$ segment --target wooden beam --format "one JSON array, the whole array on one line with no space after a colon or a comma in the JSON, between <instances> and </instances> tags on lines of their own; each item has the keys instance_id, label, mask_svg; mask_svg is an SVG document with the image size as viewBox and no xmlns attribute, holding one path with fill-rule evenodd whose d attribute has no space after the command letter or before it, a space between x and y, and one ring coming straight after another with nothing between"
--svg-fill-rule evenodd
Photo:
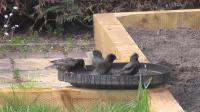
<instances>
[{"instance_id":1,"label":"wooden beam","mask_svg":"<svg viewBox=\"0 0 200 112\"><path fill-rule=\"evenodd\" d=\"M189 9L185 10L177 10L159 11L154 11L136 12L129 13L115 14L115 15L123 25L125 27L134 27L143 28L154 29L169 28L184 27L188 27L198 29L200 28L200 21L199 23L200 15L200 9Z\"/></svg>"},{"instance_id":2,"label":"wooden beam","mask_svg":"<svg viewBox=\"0 0 200 112\"><path fill-rule=\"evenodd\" d=\"M125 29L123 25L127 27L136 27L134 26L141 27L154 29L157 28L169 28L183 26L189 26L195 28L199 28L200 26L200 22L196 21L200 19L200 11L199 9L197 10L191 10L169 11L158 11L142 12L120 13L100 14L94 15L94 30L96 49L98 49L102 51L104 55L105 55L112 52L116 54L119 62L124 62L129 61L129 57L133 52L137 52L140 56L139 61L142 62L149 62L147 58L139 48L138 46ZM151 112L185 112L182 108L174 98L167 88L162 88L164 89L157 89L149 90L149 94L151 103L150 108L151 108ZM196 19L188 19L189 16L191 16ZM180 22L181 19L182 22ZM185 23L183 23L184 20Z\"/></svg>"},{"instance_id":3,"label":"wooden beam","mask_svg":"<svg viewBox=\"0 0 200 112\"><path fill-rule=\"evenodd\" d=\"M152 89L154 90L149 90L149 94L151 101L150 99L151 103L150 105L151 112L184 112L182 108L174 98L171 93L170 93L168 89Z\"/></svg>"},{"instance_id":4,"label":"wooden beam","mask_svg":"<svg viewBox=\"0 0 200 112\"><path fill-rule=\"evenodd\" d=\"M125 29L115 16L114 14L96 14L98 15L94 15L94 27L95 43L96 49L100 50L102 51L104 56L108 54L108 53L112 53L116 54L117 58L117 61L124 62L126 62L130 60L129 57L135 52L139 54L139 60L142 62L149 62L148 60L139 48L138 46ZM104 22L105 20L105 24Z\"/></svg>"},{"instance_id":5,"label":"wooden beam","mask_svg":"<svg viewBox=\"0 0 200 112\"><path fill-rule=\"evenodd\" d=\"M20 100L24 100L24 102L30 103L37 99L37 102L43 103L51 106L55 106L68 108L72 108L77 106L84 107L89 107L94 105L98 105L100 102L103 103L108 103L125 102L123 103L130 101L136 97L137 95L137 91L135 90L106 90L88 89L84 89L67 86L69 87L57 88L43 88L23 89L10 89L8 88L0 89L0 96L1 94L0 101L0 105L5 104L6 100L6 99L3 98L10 97L12 97L14 95L20 97L18 98L23 98ZM15 94L12 93L14 92Z\"/></svg>"},{"instance_id":6,"label":"wooden beam","mask_svg":"<svg viewBox=\"0 0 200 112\"><path fill-rule=\"evenodd\" d=\"M28 103L31 103L36 97L38 102L47 104L51 106L56 106L68 108L72 108L77 106L86 107L90 107L90 106L99 104L99 102L103 103L107 103L126 102L133 100L137 95L137 90L107 90L87 89L82 89L69 86L68 87L62 88L54 88L56 89L48 88L44 88L24 89L14 89L15 95L24 98L22 99ZM149 90L150 102L150 108L151 112L183 112L182 108L178 105L176 101L171 94L166 88L160 88L156 89L151 89ZM6 88L8 89L0 89L0 93L1 95L12 96L13 91L14 90ZM4 98L2 97L1 96L0 100L0 104L6 103L2 99Z\"/></svg>"}]
</instances>

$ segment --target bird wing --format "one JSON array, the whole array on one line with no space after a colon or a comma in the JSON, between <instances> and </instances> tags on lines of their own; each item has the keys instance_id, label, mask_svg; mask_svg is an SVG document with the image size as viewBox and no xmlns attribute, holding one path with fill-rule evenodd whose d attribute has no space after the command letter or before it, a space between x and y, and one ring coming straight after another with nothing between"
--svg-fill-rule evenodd
<instances>
[{"instance_id":1,"label":"bird wing","mask_svg":"<svg viewBox=\"0 0 200 112\"><path fill-rule=\"evenodd\" d=\"M67 65L73 67L75 67L78 62L77 60L72 60L64 63Z\"/></svg>"},{"instance_id":2,"label":"bird wing","mask_svg":"<svg viewBox=\"0 0 200 112\"><path fill-rule=\"evenodd\" d=\"M49 61L52 63L62 62L64 60L62 59L57 59L59 60L55 60Z\"/></svg>"},{"instance_id":3,"label":"bird wing","mask_svg":"<svg viewBox=\"0 0 200 112\"><path fill-rule=\"evenodd\" d=\"M137 66L136 64L131 64L131 66L129 66L123 71L128 73L134 70Z\"/></svg>"},{"instance_id":4,"label":"bird wing","mask_svg":"<svg viewBox=\"0 0 200 112\"><path fill-rule=\"evenodd\" d=\"M132 63L131 67L125 70L123 70L123 74L136 74L138 71L140 67L140 64L136 62L134 63Z\"/></svg>"},{"instance_id":5,"label":"bird wing","mask_svg":"<svg viewBox=\"0 0 200 112\"><path fill-rule=\"evenodd\" d=\"M104 61L103 57L97 56L94 55L92 59L92 65L95 66L96 66L100 63Z\"/></svg>"},{"instance_id":6,"label":"bird wing","mask_svg":"<svg viewBox=\"0 0 200 112\"><path fill-rule=\"evenodd\" d=\"M123 71L131 69L133 67L133 63L129 62L131 63L126 64L122 69Z\"/></svg>"},{"instance_id":7,"label":"bird wing","mask_svg":"<svg viewBox=\"0 0 200 112\"><path fill-rule=\"evenodd\" d=\"M93 58L92 60L92 64L96 66L98 64L104 61L102 60L104 59L98 58Z\"/></svg>"},{"instance_id":8,"label":"bird wing","mask_svg":"<svg viewBox=\"0 0 200 112\"><path fill-rule=\"evenodd\" d=\"M106 61L102 61L100 62L96 65L94 70L92 71L95 73L100 74L98 75L103 75L109 72L110 68L110 63L104 62Z\"/></svg>"},{"instance_id":9,"label":"bird wing","mask_svg":"<svg viewBox=\"0 0 200 112\"><path fill-rule=\"evenodd\" d=\"M68 67L74 67L77 63L77 61L75 60L64 60L66 61L60 60L54 60L53 65L60 66L61 66L65 67L63 66Z\"/></svg>"}]
</instances>

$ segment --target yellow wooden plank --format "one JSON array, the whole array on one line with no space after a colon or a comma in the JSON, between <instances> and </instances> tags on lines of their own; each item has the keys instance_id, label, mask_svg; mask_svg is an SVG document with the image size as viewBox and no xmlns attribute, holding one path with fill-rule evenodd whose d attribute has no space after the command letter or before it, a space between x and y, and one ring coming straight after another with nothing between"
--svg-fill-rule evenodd
<instances>
[{"instance_id":1,"label":"yellow wooden plank","mask_svg":"<svg viewBox=\"0 0 200 112\"><path fill-rule=\"evenodd\" d=\"M104 25L105 30L107 35L109 36L113 43L119 45L124 45L122 44L126 43L126 45L133 45L135 42L134 41L130 36L124 27L120 24L118 25Z\"/></svg>"},{"instance_id":2,"label":"yellow wooden plank","mask_svg":"<svg viewBox=\"0 0 200 112\"><path fill-rule=\"evenodd\" d=\"M183 9L181 10L166 10L152 11L142 11L128 12L121 12L113 13L116 17L117 18L118 18L131 15L136 15L143 14L141 15L145 14L149 14L162 13L189 13L193 12L194 13L198 13L200 10L200 9Z\"/></svg>"},{"instance_id":3,"label":"yellow wooden plank","mask_svg":"<svg viewBox=\"0 0 200 112\"><path fill-rule=\"evenodd\" d=\"M100 24L107 25L116 25L120 24L119 20L118 22L116 16L112 13L103 13L99 14L94 14L93 18L94 16L94 19L98 20L96 22L98 21ZM114 19L109 19L112 18Z\"/></svg>"},{"instance_id":4,"label":"yellow wooden plank","mask_svg":"<svg viewBox=\"0 0 200 112\"><path fill-rule=\"evenodd\" d=\"M143 63L148 63L149 61L143 53L138 47L135 43L134 45L120 45L115 47L117 48L119 53L118 52L119 60L121 60L121 62L125 61L123 62L129 62L130 61L130 57L134 52L138 53L139 57L139 61Z\"/></svg>"},{"instance_id":5,"label":"yellow wooden plank","mask_svg":"<svg viewBox=\"0 0 200 112\"><path fill-rule=\"evenodd\" d=\"M114 15L108 14L109 15L105 14L98 15L98 14L94 16L94 29L95 43L96 49L101 50L104 56L105 57L108 53L112 53L116 54L117 58L117 61L129 61L129 56L135 52L139 54L140 56L139 60L142 62L148 62L148 60L145 56L141 51L135 42L126 31L122 25ZM122 45L126 45L126 47L121 47ZM105 23L102 21L106 21L106 22ZM108 22L107 21L111 21L110 23Z\"/></svg>"},{"instance_id":6,"label":"yellow wooden plank","mask_svg":"<svg viewBox=\"0 0 200 112\"><path fill-rule=\"evenodd\" d=\"M142 12L120 13L114 13L115 17L112 16L108 16L105 14L100 14L96 16L96 21L94 21L94 25L98 26L99 24L99 29L95 28L94 30L96 42L95 41L96 47L97 49L101 50L104 54L104 55L112 52L116 54L118 58L117 62L118 61L121 62L128 61L130 56L133 52L137 52L139 54L140 58L139 60L142 62L149 62L145 55L142 52L134 41L126 31L122 24L127 27L140 27L153 29L162 28L172 28L185 26L195 28L199 28L200 26L200 22L198 21L200 18L200 10L184 10L176 11L178 10L174 11L156 11ZM182 108L167 89L156 89L152 90L149 90L149 94L151 99L151 112L183 112ZM106 20L112 21L111 23L107 22L104 25L104 21L108 21ZM188 19L190 16L194 18L192 19ZM120 24L119 21L116 17L120 18ZM102 35L97 34L101 31ZM101 21L99 23L98 19L99 17ZM106 16L106 19L102 18ZM100 40L102 41L98 41L98 39ZM97 47L100 46L102 47Z\"/></svg>"},{"instance_id":7,"label":"yellow wooden plank","mask_svg":"<svg viewBox=\"0 0 200 112\"><path fill-rule=\"evenodd\" d=\"M200 27L200 21L199 23L200 15L200 10L198 9L194 9L196 10L181 10L161 11L157 11L141 12L137 12L127 13L129 14L122 13L120 17L119 15L121 14L116 15L122 24L126 27L135 27L153 29L167 28L186 27L196 28L199 29Z\"/></svg>"},{"instance_id":8,"label":"yellow wooden plank","mask_svg":"<svg viewBox=\"0 0 200 112\"><path fill-rule=\"evenodd\" d=\"M24 89L16 89L14 90L17 96L23 95L26 102L30 102L34 100L36 98L38 98L38 102L44 103L53 106L58 106L63 107L72 108L76 106L81 106L86 107L99 104L101 101L101 103L118 102L127 102L133 100L137 95L137 91L135 90L106 90L88 89L84 89L72 87L67 87L63 88L54 88L56 89L48 88L44 88ZM153 89L149 90L150 103L151 107L150 105L151 112L183 112L182 108L178 104L171 94L168 89L158 88L160 89ZM11 89L6 88L4 89L0 89L0 93L5 95L8 96L12 94L13 90ZM3 98L1 97L0 104L3 104L2 100Z\"/></svg>"},{"instance_id":9,"label":"yellow wooden plank","mask_svg":"<svg viewBox=\"0 0 200 112\"><path fill-rule=\"evenodd\" d=\"M135 90L104 90L88 89L72 88L74 87L70 88L65 88L67 89L63 91L62 95L63 99L68 99L68 100L64 100L64 104L66 105L70 105L69 104L73 107L78 106L82 106L86 107L94 105L96 105L104 103L109 103L114 102L112 103L121 102L126 102L130 101L136 97L137 93L137 91ZM70 92L71 90L75 90L75 92ZM69 100L69 98L71 102L68 102ZM69 107L71 106L66 106Z\"/></svg>"},{"instance_id":10,"label":"yellow wooden plank","mask_svg":"<svg viewBox=\"0 0 200 112\"><path fill-rule=\"evenodd\" d=\"M168 89L152 89L154 90L150 90L149 93L151 104L150 103L151 112L184 112L182 108L174 98L171 93L170 93Z\"/></svg>"},{"instance_id":11,"label":"yellow wooden plank","mask_svg":"<svg viewBox=\"0 0 200 112\"><path fill-rule=\"evenodd\" d=\"M19 97L23 97L24 102L30 103L31 102L35 99L37 98L37 101L43 103L53 106L65 107L70 108L77 106L88 107L88 106L97 105L100 103L109 103L114 102L112 103L121 102L121 103L124 102L124 103L130 101L136 97L137 95L137 91L135 90L105 90L87 89L83 89L71 87L66 87L64 88L54 88L56 89L48 88L43 88L23 89L14 89L15 95L17 95ZM4 95L8 97L13 95L13 91L14 90L6 88L8 89L0 89L0 93L2 96ZM5 98L4 97L0 97L0 104L3 104L7 101L3 100Z\"/></svg>"},{"instance_id":12,"label":"yellow wooden plank","mask_svg":"<svg viewBox=\"0 0 200 112\"><path fill-rule=\"evenodd\" d=\"M15 94L15 96L16 98L16 96L21 100L22 100L28 104L32 102L33 102L36 98L38 103L39 102L43 104L46 104L52 106L64 107L63 103L60 97L60 92L52 89L50 88L40 88L36 89L38 88L30 89L15 89L3 88L5 89L0 89L0 96L1 94L0 101L0 105L2 105L6 103L7 99L4 98L13 98ZM14 95L13 92L15 93Z\"/></svg>"},{"instance_id":13,"label":"yellow wooden plank","mask_svg":"<svg viewBox=\"0 0 200 112\"><path fill-rule=\"evenodd\" d=\"M102 38L104 37L104 33L101 25L98 21L98 20L97 16L94 16L93 20L95 24L93 25L94 27L94 36L95 44L95 48L100 50L103 49L103 45L101 44L103 43L102 40L103 42Z\"/></svg>"}]
</instances>

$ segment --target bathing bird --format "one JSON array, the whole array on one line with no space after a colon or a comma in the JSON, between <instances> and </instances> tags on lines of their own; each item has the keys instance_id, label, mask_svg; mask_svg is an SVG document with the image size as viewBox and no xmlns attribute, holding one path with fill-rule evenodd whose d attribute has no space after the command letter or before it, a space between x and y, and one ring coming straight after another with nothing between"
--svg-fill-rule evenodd
<instances>
[{"instance_id":1,"label":"bathing bird","mask_svg":"<svg viewBox=\"0 0 200 112\"><path fill-rule=\"evenodd\" d=\"M45 68L45 69L50 68L55 68L62 71L68 72L72 72L81 71L85 70L85 63L83 59L66 58L62 58L64 59L60 59L51 61L49 62L53 63L53 65L46 67Z\"/></svg>"},{"instance_id":2,"label":"bathing bird","mask_svg":"<svg viewBox=\"0 0 200 112\"><path fill-rule=\"evenodd\" d=\"M97 50L94 50L93 52L92 65L95 67L97 67L98 64L104 60L104 59L101 52Z\"/></svg>"},{"instance_id":3,"label":"bathing bird","mask_svg":"<svg viewBox=\"0 0 200 112\"><path fill-rule=\"evenodd\" d=\"M132 54L132 56L130 58L130 62L124 66L120 72L121 75L134 75L139 71L140 65L139 60L138 62L138 57L139 57L137 53L136 53Z\"/></svg>"},{"instance_id":4,"label":"bathing bird","mask_svg":"<svg viewBox=\"0 0 200 112\"><path fill-rule=\"evenodd\" d=\"M111 53L112 54L108 54L105 59L100 61L97 63L96 62L96 67L94 69L92 73L95 75L104 75L108 74L110 70L112 67L112 65L114 61L116 58L116 56L115 55Z\"/></svg>"}]
</instances>

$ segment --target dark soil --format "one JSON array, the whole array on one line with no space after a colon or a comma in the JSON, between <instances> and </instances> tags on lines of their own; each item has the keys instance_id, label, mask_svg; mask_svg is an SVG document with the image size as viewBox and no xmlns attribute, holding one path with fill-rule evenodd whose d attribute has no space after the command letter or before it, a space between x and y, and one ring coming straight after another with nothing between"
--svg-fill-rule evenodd
<instances>
[{"instance_id":1,"label":"dark soil","mask_svg":"<svg viewBox=\"0 0 200 112\"><path fill-rule=\"evenodd\" d=\"M127 30L147 57L148 58L150 62L163 64L169 66L172 70L168 83L170 90L174 96L178 101L185 111L190 112L200 112L200 30L197 30L189 28L166 29L152 30L145 29L141 28L127 28Z\"/></svg>"}]
</instances>

